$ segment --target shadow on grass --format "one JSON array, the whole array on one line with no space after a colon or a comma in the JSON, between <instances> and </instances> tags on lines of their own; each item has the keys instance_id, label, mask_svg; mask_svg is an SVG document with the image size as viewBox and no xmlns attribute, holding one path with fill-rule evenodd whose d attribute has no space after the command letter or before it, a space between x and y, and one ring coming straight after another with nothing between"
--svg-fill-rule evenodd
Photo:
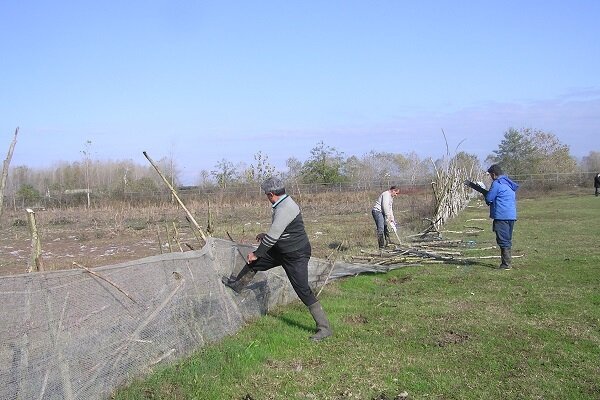
<instances>
[{"instance_id":1,"label":"shadow on grass","mask_svg":"<svg viewBox=\"0 0 600 400\"><path fill-rule=\"evenodd\" d=\"M314 332L314 326L301 323L291 318L289 318L284 315L279 315L277 316L273 316L283 322L292 327L301 329L310 332ZM308 309L306 311L308 314Z\"/></svg>"}]
</instances>

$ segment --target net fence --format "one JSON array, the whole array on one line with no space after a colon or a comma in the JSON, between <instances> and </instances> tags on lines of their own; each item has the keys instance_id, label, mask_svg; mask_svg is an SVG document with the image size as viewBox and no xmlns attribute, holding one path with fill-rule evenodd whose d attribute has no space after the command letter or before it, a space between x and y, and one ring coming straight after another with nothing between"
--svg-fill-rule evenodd
<instances>
[{"instance_id":1,"label":"net fence","mask_svg":"<svg viewBox=\"0 0 600 400\"><path fill-rule=\"evenodd\" d=\"M0 277L0 399L107 399L115 389L135 377L144 376L156 366L176 361L204 346L236 332L251 319L264 314L274 307L298 300L282 268L258 273L248 289L237 295L221 283L221 277L239 271L244 264L245 255L254 248L210 237L201 250L159 255L121 264L96 268L90 272L83 269L45 272ZM334 262L312 258L309 265L309 281L314 290L327 281L364 272L384 272L394 267Z\"/></svg>"}]
</instances>

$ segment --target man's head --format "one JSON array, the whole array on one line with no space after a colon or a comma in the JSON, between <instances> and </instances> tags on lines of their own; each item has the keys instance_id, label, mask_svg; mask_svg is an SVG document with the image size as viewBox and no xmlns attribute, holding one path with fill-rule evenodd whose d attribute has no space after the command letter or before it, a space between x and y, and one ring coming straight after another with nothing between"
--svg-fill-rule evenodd
<instances>
[{"instance_id":1,"label":"man's head","mask_svg":"<svg viewBox=\"0 0 600 400\"><path fill-rule=\"evenodd\" d=\"M398 195L400 191L400 189L396 186L391 186L389 190L392 196L394 197Z\"/></svg>"},{"instance_id":2,"label":"man's head","mask_svg":"<svg viewBox=\"0 0 600 400\"><path fill-rule=\"evenodd\" d=\"M280 178L274 177L269 177L261 184L261 188L266 195L270 193L274 195L279 196L285 194L285 187L283 183Z\"/></svg>"},{"instance_id":3,"label":"man's head","mask_svg":"<svg viewBox=\"0 0 600 400\"><path fill-rule=\"evenodd\" d=\"M500 176L503 175L503 172L499 164L494 164L490 166L487 171L491 176L494 180L495 179Z\"/></svg>"}]
</instances>

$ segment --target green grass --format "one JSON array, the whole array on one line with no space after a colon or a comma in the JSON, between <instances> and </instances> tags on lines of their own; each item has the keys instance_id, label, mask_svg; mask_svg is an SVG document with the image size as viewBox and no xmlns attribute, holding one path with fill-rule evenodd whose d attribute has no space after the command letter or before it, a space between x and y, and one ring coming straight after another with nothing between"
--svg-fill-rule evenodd
<instances>
[{"instance_id":1,"label":"green grass","mask_svg":"<svg viewBox=\"0 0 600 400\"><path fill-rule=\"evenodd\" d=\"M393 399L405 390L411 399L600 399L600 254L598 243L600 236L600 199L590 196L563 195L549 198L525 199L519 202L519 219L515 229L513 253L524 257L514 259L514 270L501 271L494 268L498 260L485 260L475 265L453 265L433 264L402 268L386 274L369 274L330 283L322 293L321 300L335 330L335 335L320 344L307 341L314 323L303 305L293 304L264 317L216 345L204 348L186 360L155 372L147 380L134 382L113 395L117 399ZM486 207L472 207L446 227L456 231L474 223L466 220L487 217ZM490 221L477 221L485 231L467 238L482 246L495 244ZM460 234L448 235L444 238L458 238Z\"/></svg>"}]
</instances>

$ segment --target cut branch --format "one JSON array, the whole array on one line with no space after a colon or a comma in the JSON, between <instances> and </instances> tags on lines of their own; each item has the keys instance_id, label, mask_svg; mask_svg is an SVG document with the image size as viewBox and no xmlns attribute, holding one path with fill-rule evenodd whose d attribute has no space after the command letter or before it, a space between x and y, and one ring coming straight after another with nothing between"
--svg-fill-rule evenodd
<instances>
[{"instance_id":1,"label":"cut branch","mask_svg":"<svg viewBox=\"0 0 600 400\"><path fill-rule=\"evenodd\" d=\"M108 283L122 293L132 301L137 304L137 302L128 294L122 289L114 283L108 279L102 276L90 269L76 262L73 262L73 265L83 269L87 272L96 277Z\"/></svg>"}]
</instances>

